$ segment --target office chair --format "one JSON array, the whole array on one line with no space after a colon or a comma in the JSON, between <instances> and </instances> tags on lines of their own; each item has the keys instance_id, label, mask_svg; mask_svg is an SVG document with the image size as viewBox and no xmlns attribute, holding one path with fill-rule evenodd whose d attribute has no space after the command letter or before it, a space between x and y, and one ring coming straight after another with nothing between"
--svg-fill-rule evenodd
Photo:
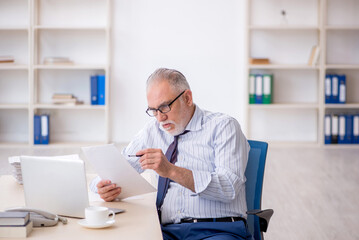
<instances>
[{"instance_id":1,"label":"office chair","mask_svg":"<svg viewBox=\"0 0 359 240\"><path fill-rule=\"evenodd\" d=\"M261 210L261 203L263 180L268 144L264 142L249 140L249 144L251 148L249 154L248 161L245 173L246 179L246 195L247 209L250 209L246 212L248 213L247 220L248 227L251 233L255 240L263 240L263 232L266 232L268 227L269 221L274 211L271 209Z\"/></svg>"}]
</instances>

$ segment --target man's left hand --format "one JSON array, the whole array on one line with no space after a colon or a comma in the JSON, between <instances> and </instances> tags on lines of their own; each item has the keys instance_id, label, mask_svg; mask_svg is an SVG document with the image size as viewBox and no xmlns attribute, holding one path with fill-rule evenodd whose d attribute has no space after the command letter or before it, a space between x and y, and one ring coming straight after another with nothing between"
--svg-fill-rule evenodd
<instances>
[{"instance_id":1,"label":"man's left hand","mask_svg":"<svg viewBox=\"0 0 359 240\"><path fill-rule=\"evenodd\" d=\"M163 153L161 149L144 149L136 153L136 155L142 155L139 161L141 165L142 169L151 169L157 172L160 176L169 178L171 170L173 169L174 165L168 161L166 157Z\"/></svg>"}]
</instances>

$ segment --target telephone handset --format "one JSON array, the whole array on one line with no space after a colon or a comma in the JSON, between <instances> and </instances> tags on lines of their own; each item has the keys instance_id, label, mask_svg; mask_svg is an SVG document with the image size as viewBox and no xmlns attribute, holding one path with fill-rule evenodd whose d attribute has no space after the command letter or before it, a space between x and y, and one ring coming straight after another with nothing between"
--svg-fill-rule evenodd
<instances>
[{"instance_id":1,"label":"telephone handset","mask_svg":"<svg viewBox=\"0 0 359 240\"><path fill-rule=\"evenodd\" d=\"M37 209L33 209L21 207L15 207L17 208L13 208L5 210L6 211L14 211L29 212L30 214L30 220L33 221L33 226L36 227L44 227L55 226L60 220L63 224L67 224L67 219L63 217L59 217L58 215L54 214L41 210Z\"/></svg>"}]
</instances>

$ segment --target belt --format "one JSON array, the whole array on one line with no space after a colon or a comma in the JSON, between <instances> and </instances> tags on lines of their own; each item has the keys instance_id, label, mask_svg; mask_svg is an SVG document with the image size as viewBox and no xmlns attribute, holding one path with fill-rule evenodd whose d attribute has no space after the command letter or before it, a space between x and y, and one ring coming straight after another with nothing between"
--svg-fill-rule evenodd
<instances>
[{"instance_id":1,"label":"belt","mask_svg":"<svg viewBox=\"0 0 359 240\"><path fill-rule=\"evenodd\" d=\"M243 221L246 225L246 219L245 219L241 217L225 217L221 218L187 218L181 219L181 223L189 223L206 222L228 222Z\"/></svg>"}]
</instances>

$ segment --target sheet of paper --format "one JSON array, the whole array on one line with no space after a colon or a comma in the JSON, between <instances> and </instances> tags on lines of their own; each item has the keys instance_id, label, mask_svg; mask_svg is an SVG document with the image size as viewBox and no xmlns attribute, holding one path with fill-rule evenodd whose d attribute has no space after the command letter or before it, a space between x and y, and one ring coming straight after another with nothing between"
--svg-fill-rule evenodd
<instances>
[{"instance_id":1,"label":"sheet of paper","mask_svg":"<svg viewBox=\"0 0 359 240\"><path fill-rule=\"evenodd\" d=\"M98 175L103 179L108 179L117 185L121 187L121 194L118 196L122 199L129 197L138 195L157 191L154 187L143 178L127 161L122 155L118 149L112 144L103 145L90 147L82 147L82 150L87 159L90 161Z\"/></svg>"}]
</instances>

